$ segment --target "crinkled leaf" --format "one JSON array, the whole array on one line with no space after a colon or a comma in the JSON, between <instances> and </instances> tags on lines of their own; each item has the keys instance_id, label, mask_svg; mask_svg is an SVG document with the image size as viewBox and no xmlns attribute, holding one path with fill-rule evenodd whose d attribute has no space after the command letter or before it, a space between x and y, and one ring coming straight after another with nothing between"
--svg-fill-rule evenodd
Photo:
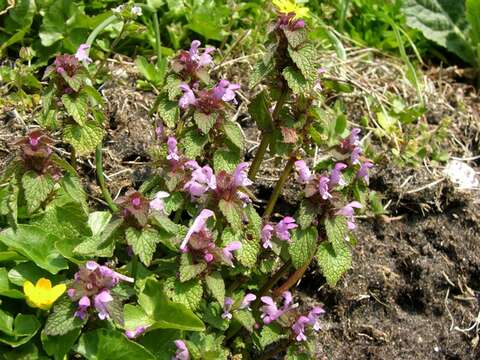
<instances>
[{"instance_id":1,"label":"crinkled leaf","mask_svg":"<svg viewBox=\"0 0 480 360\"><path fill-rule=\"evenodd\" d=\"M40 207L40 206L48 197L52 192L55 186L55 182L49 174L44 174L40 175L33 171L27 171L22 177L22 186L24 190L25 194L25 198L27 203L27 209L29 213L33 212Z\"/></svg>"},{"instance_id":2,"label":"crinkled leaf","mask_svg":"<svg viewBox=\"0 0 480 360\"><path fill-rule=\"evenodd\" d=\"M295 218L302 229L309 227L316 218L318 214L318 207L309 200L304 198L300 204Z\"/></svg>"},{"instance_id":3,"label":"crinkled leaf","mask_svg":"<svg viewBox=\"0 0 480 360\"><path fill-rule=\"evenodd\" d=\"M316 227L311 227L304 230L298 228L293 231L292 237L292 241L288 248L293 264L297 269L308 263L312 259L315 254L317 247L317 243L318 233Z\"/></svg>"},{"instance_id":4,"label":"crinkled leaf","mask_svg":"<svg viewBox=\"0 0 480 360\"><path fill-rule=\"evenodd\" d=\"M185 133L181 140L181 144L183 147L185 156L190 159L194 159L202 154L204 147L208 140L207 136L202 133L196 129L191 129Z\"/></svg>"},{"instance_id":5,"label":"crinkled leaf","mask_svg":"<svg viewBox=\"0 0 480 360\"><path fill-rule=\"evenodd\" d=\"M205 277L205 283L215 299L223 306L225 297L225 285L224 281L220 272L215 272Z\"/></svg>"},{"instance_id":6,"label":"crinkled leaf","mask_svg":"<svg viewBox=\"0 0 480 360\"><path fill-rule=\"evenodd\" d=\"M160 97L157 110L158 114L163 121L167 127L171 128L175 127L179 119L180 112L179 111L178 103L174 101L169 100L165 94L161 94Z\"/></svg>"},{"instance_id":7,"label":"crinkled leaf","mask_svg":"<svg viewBox=\"0 0 480 360\"><path fill-rule=\"evenodd\" d=\"M189 281L185 282L181 282L175 278L169 278L165 280L164 287L166 295L175 303L179 303L184 305L193 310L197 309L199 305L202 298L203 292L203 287L201 282L197 279L193 279Z\"/></svg>"},{"instance_id":8,"label":"crinkled leaf","mask_svg":"<svg viewBox=\"0 0 480 360\"><path fill-rule=\"evenodd\" d=\"M287 337L287 333L276 323L273 323L268 325L263 326L259 334L255 334L255 342L258 347L263 350L269 345L279 341L280 340Z\"/></svg>"},{"instance_id":9,"label":"crinkled leaf","mask_svg":"<svg viewBox=\"0 0 480 360\"><path fill-rule=\"evenodd\" d=\"M127 242L132 248L134 254L138 255L141 261L147 266L149 266L156 248L158 240L158 232L152 229L148 229L140 230L132 228L128 228L126 231L126 236Z\"/></svg>"},{"instance_id":10,"label":"crinkled leaf","mask_svg":"<svg viewBox=\"0 0 480 360\"><path fill-rule=\"evenodd\" d=\"M240 152L241 151L229 149L227 150L223 149L215 151L213 158L215 172L217 173L223 170L229 173L233 172L241 159Z\"/></svg>"},{"instance_id":11,"label":"crinkled leaf","mask_svg":"<svg viewBox=\"0 0 480 360\"><path fill-rule=\"evenodd\" d=\"M334 286L345 272L351 267L352 257L349 249L347 245L342 248L338 248L337 252L329 242L323 242L319 247L316 257L324 275L326 278L329 285Z\"/></svg>"},{"instance_id":12,"label":"crinkled leaf","mask_svg":"<svg viewBox=\"0 0 480 360\"><path fill-rule=\"evenodd\" d=\"M262 60L259 60L254 66L252 73L250 74L249 83L249 87L252 88L259 84L260 82L272 72L274 68L272 60L266 63Z\"/></svg>"},{"instance_id":13,"label":"crinkled leaf","mask_svg":"<svg viewBox=\"0 0 480 360\"><path fill-rule=\"evenodd\" d=\"M269 110L268 105L269 104L266 91L264 90L255 96L255 97L248 106L248 110L250 115L257 125L259 129L264 130L269 130L273 127L272 122L271 115Z\"/></svg>"},{"instance_id":14,"label":"crinkled leaf","mask_svg":"<svg viewBox=\"0 0 480 360\"><path fill-rule=\"evenodd\" d=\"M208 114L203 113L199 111L195 111L193 118L195 122L198 127L204 134L208 133L215 123L218 116L216 113Z\"/></svg>"},{"instance_id":15,"label":"crinkled leaf","mask_svg":"<svg viewBox=\"0 0 480 360\"><path fill-rule=\"evenodd\" d=\"M242 239L242 246L236 253L236 257L241 264L248 268L252 268L256 266L257 258L260 251L260 244L257 240L253 239Z\"/></svg>"},{"instance_id":16,"label":"crinkled leaf","mask_svg":"<svg viewBox=\"0 0 480 360\"><path fill-rule=\"evenodd\" d=\"M68 95L66 94L61 97L62 102L68 114L74 119L76 123L82 126L85 126L88 119L88 99L86 94L82 93L74 94Z\"/></svg>"},{"instance_id":17,"label":"crinkled leaf","mask_svg":"<svg viewBox=\"0 0 480 360\"><path fill-rule=\"evenodd\" d=\"M333 217L329 217L325 218L324 224L326 231L327 237L329 241L332 245L335 251L341 251L345 247L345 243L348 229L347 224L347 219L343 216L337 216Z\"/></svg>"},{"instance_id":18,"label":"crinkled leaf","mask_svg":"<svg viewBox=\"0 0 480 360\"><path fill-rule=\"evenodd\" d=\"M256 322L251 311L245 310L238 310L233 313L233 315L234 319L240 322L242 326L246 328L249 332L253 332L254 331L254 327Z\"/></svg>"},{"instance_id":19,"label":"crinkled leaf","mask_svg":"<svg viewBox=\"0 0 480 360\"><path fill-rule=\"evenodd\" d=\"M52 311L47 319L44 330L46 335L51 336L59 336L64 335L71 331L83 327L87 320L88 319L82 320L74 315L77 307L67 296L63 296L57 301L53 307Z\"/></svg>"},{"instance_id":20,"label":"crinkled leaf","mask_svg":"<svg viewBox=\"0 0 480 360\"><path fill-rule=\"evenodd\" d=\"M287 82L289 87L293 92L294 94L299 95L306 93L310 91L312 87L310 82L304 77L300 71L291 66L289 66L284 69L282 73L284 77Z\"/></svg>"},{"instance_id":21,"label":"crinkled leaf","mask_svg":"<svg viewBox=\"0 0 480 360\"><path fill-rule=\"evenodd\" d=\"M94 151L97 145L101 143L103 136L103 128L94 122L90 121L83 126L76 124L70 124L65 126L63 135L64 141L72 145L76 150L78 155L86 155Z\"/></svg>"},{"instance_id":22,"label":"crinkled leaf","mask_svg":"<svg viewBox=\"0 0 480 360\"><path fill-rule=\"evenodd\" d=\"M233 229L237 231L241 231L243 226L242 216L243 214L243 210L241 206L237 203L233 201L228 201L221 199L218 204L219 208Z\"/></svg>"},{"instance_id":23,"label":"crinkled leaf","mask_svg":"<svg viewBox=\"0 0 480 360\"><path fill-rule=\"evenodd\" d=\"M294 62L300 70L303 75L306 79L310 81L314 81L317 77L318 71L314 61L318 56L317 52L314 45L310 43L308 43L298 49L288 48L289 54Z\"/></svg>"},{"instance_id":24,"label":"crinkled leaf","mask_svg":"<svg viewBox=\"0 0 480 360\"><path fill-rule=\"evenodd\" d=\"M238 124L234 122L227 121L223 121L223 129L227 137L235 146L241 150L243 149L244 145L243 133L242 132Z\"/></svg>"},{"instance_id":25,"label":"crinkled leaf","mask_svg":"<svg viewBox=\"0 0 480 360\"><path fill-rule=\"evenodd\" d=\"M200 274L205 270L207 266L205 262L194 263L190 254L184 253L181 256L180 271L179 269L180 274L179 278L181 282L185 282L190 280L196 277Z\"/></svg>"},{"instance_id":26,"label":"crinkled leaf","mask_svg":"<svg viewBox=\"0 0 480 360\"><path fill-rule=\"evenodd\" d=\"M308 40L307 33L308 32L304 29L297 29L293 31L287 30L289 29L283 29L284 33L290 46L294 49L301 45Z\"/></svg>"}]
</instances>

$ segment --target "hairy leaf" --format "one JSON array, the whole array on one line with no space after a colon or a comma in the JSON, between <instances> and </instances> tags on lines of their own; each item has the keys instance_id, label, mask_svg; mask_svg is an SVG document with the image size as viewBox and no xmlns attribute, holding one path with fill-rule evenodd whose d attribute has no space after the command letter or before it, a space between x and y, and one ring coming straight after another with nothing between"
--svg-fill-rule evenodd
<instances>
[{"instance_id":1,"label":"hairy leaf","mask_svg":"<svg viewBox=\"0 0 480 360\"><path fill-rule=\"evenodd\" d=\"M292 241L288 248L293 264L297 269L308 263L312 258L315 254L317 247L317 243L318 233L316 227L311 227L304 230L298 228L294 230L292 237Z\"/></svg>"},{"instance_id":2,"label":"hairy leaf","mask_svg":"<svg viewBox=\"0 0 480 360\"><path fill-rule=\"evenodd\" d=\"M329 285L334 286L345 272L351 267L352 257L349 249L347 245L342 248L335 250L331 244L327 242L323 242L319 247L317 254L316 253L317 260L321 268L323 273L326 278Z\"/></svg>"}]
</instances>

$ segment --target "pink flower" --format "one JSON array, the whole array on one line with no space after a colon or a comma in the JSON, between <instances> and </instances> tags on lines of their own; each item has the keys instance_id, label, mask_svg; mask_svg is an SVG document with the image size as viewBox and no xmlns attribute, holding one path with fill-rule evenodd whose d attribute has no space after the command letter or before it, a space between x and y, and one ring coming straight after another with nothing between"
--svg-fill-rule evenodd
<instances>
[{"instance_id":1,"label":"pink flower","mask_svg":"<svg viewBox=\"0 0 480 360\"><path fill-rule=\"evenodd\" d=\"M324 314L325 312L322 308L317 306L317 307L312 308L310 312L308 313L307 318L309 319L309 323L308 324L313 327L314 330L317 331L320 329L320 325L318 320L321 314Z\"/></svg>"},{"instance_id":2,"label":"pink flower","mask_svg":"<svg viewBox=\"0 0 480 360\"><path fill-rule=\"evenodd\" d=\"M354 212L354 208L360 209L362 206L359 202L355 201L353 201L346 205L335 213L337 215L344 216L348 219L347 220L348 229L351 230L355 229L356 225L355 226Z\"/></svg>"},{"instance_id":3,"label":"pink flower","mask_svg":"<svg viewBox=\"0 0 480 360\"><path fill-rule=\"evenodd\" d=\"M312 176L311 172L309 168L304 160L299 160L295 162L295 167L298 173L298 176L297 181L301 184L305 184L309 182L312 178Z\"/></svg>"},{"instance_id":4,"label":"pink flower","mask_svg":"<svg viewBox=\"0 0 480 360\"><path fill-rule=\"evenodd\" d=\"M206 47L202 55L198 50L201 44L201 42L197 40L193 40L191 44L191 47L189 51L190 59L193 62L197 63L198 67L201 67L206 66L212 63L213 61L211 55L209 54L215 50L215 48L211 47Z\"/></svg>"},{"instance_id":5,"label":"pink flower","mask_svg":"<svg viewBox=\"0 0 480 360\"><path fill-rule=\"evenodd\" d=\"M272 248L271 240L274 229L274 228L271 224L267 224L262 228L261 233L261 237L263 244L263 248L267 249L268 248Z\"/></svg>"},{"instance_id":6,"label":"pink flower","mask_svg":"<svg viewBox=\"0 0 480 360\"><path fill-rule=\"evenodd\" d=\"M225 260L229 265L233 266L232 259L233 261L233 254L230 252L238 250L241 248L242 244L238 241L233 241L227 245L222 249Z\"/></svg>"},{"instance_id":7,"label":"pink flower","mask_svg":"<svg viewBox=\"0 0 480 360\"><path fill-rule=\"evenodd\" d=\"M223 100L225 102L234 101L232 102L236 103L235 95L235 91L241 88L239 84L233 84L231 83L227 80L222 79L218 83L213 90L213 95L215 98Z\"/></svg>"},{"instance_id":8,"label":"pink flower","mask_svg":"<svg viewBox=\"0 0 480 360\"><path fill-rule=\"evenodd\" d=\"M262 321L266 324L270 324L273 320L274 321L283 314L283 311L282 311L278 309L276 304L271 297L267 296L262 296L261 300L265 305L261 307L261 313L262 311L261 318L264 320Z\"/></svg>"},{"instance_id":9,"label":"pink flower","mask_svg":"<svg viewBox=\"0 0 480 360\"><path fill-rule=\"evenodd\" d=\"M78 317L83 320L84 320L89 307L91 306L91 303L89 298L87 297L89 296L83 296L81 297L78 303L78 308L75 313L74 316ZM71 290L75 290L73 289L68 289Z\"/></svg>"},{"instance_id":10,"label":"pink flower","mask_svg":"<svg viewBox=\"0 0 480 360\"><path fill-rule=\"evenodd\" d=\"M351 160L352 164L356 164L360 163L359 159L362 152L361 148L358 146L356 146L352 151L351 156Z\"/></svg>"},{"instance_id":11,"label":"pink flower","mask_svg":"<svg viewBox=\"0 0 480 360\"><path fill-rule=\"evenodd\" d=\"M224 319L231 320L232 318L232 314L230 313L233 303L233 299L229 297L226 297L224 301L223 312L224 313L220 316Z\"/></svg>"},{"instance_id":12,"label":"pink flower","mask_svg":"<svg viewBox=\"0 0 480 360\"><path fill-rule=\"evenodd\" d=\"M305 332L305 325L309 323L309 319L308 318L304 316L300 316L297 320L292 327L292 329L296 336L296 341L300 342L305 340L306 342L307 338L304 332Z\"/></svg>"},{"instance_id":13,"label":"pink flower","mask_svg":"<svg viewBox=\"0 0 480 360\"><path fill-rule=\"evenodd\" d=\"M252 185L253 183L248 177L247 171L246 170L249 166L249 164L245 162L241 162L236 168L234 172L234 179L233 183L235 187L246 187Z\"/></svg>"},{"instance_id":14,"label":"pink flower","mask_svg":"<svg viewBox=\"0 0 480 360\"><path fill-rule=\"evenodd\" d=\"M213 190L216 189L216 178L211 167L207 165L203 167L199 167L192 172L191 180L185 184L184 189L188 191L191 194L192 198L197 198L202 196L206 192L211 189Z\"/></svg>"},{"instance_id":15,"label":"pink flower","mask_svg":"<svg viewBox=\"0 0 480 360\"><path fill-rule=\"evenodd\" d=\"M347 166L346 164L339 162L341 163L336 163L330 177L329 186L333 186L339 184L337 185L343 186L346 184L343 178L341 173Z\"/></svg>"},{"instance_id":16,"label":"pink flower","mask_svg":"<svg viewBox=\"0 0 480 360\"><path fill-rule=\"evenodd\" d=\"M341 142L341 145L340 145L342 149L347 151L351 150L355 147L358 147L360 144L360 140L359 135L361 131L359 128L353 128L351 131L349 136Z\"/></svg>"},{"instance_id":17,"label":"pink flower","mask_svg":"<svg viewBox=\"0 0 480 360\"><path fill-rule=\"evenodd\" d=\"M160 192L157 192L153 200L150 201L150 209L164 213L165 209L165 204L163 200L164 199L170 196L170 194L166 192L162 191L158 191Z\"/></svg>"},{"instance_id":18,"label":"pink flower","mask_svg":"<svg viewBox=\"0 0 480 360\"><path fill-rule=\"evenodd\" d=\"M134 339L145 332L147 328L146 326L139 326L132 330L127 330L125 331L125 335L130 339Z\"/></svg>"},{"instance_id":19,"label":"pink flower","mask_svg":"<svg viewBox=\"0 0 480 360\"><path fill-rule=\"evenodd\" d=\"M361 164L359 171L358 171L356 176L359 178L363 179L368 186L369 182L369 169L373 167L374 165L370 161L366 161Z\"/></svg>"},{"instance_id":20,"label":"pink flower","mask_svg":"<svg viewBox=\"0 0 480 360\"><path fill-rule=\"evenodd\" d=\"M195 233L197 233L205 229L207 220L211 217L214 216L214 212L208 209L203 209L194 221L192 225L188 231L185 237L180 246L180 251L185 251L186 249L187 244L190 239L191 236Z\"/></svg>"},{"instance_id":21,"label":"pink flower","mask_svg":"<svg viewBox=\"0 0 480 360\"><path fill-rule=\"evenodd\" d=\"M193 91L190 87L190 86L184 83L183 83L179 85L179 88L183 91L184 95L180 98L179 103L179 107L182 109L186 109L191 106L195 106L197 102L197 100Z\"/></svg>"},{"instance_id":22,"label":"pink flower","mask_svg":"<svg viewBox=\"0 0 480 360\"><path fill-rule=\"evenodd\" d=\"M168 151L167 160L171 160L178 161L180 158L178 154L177 141L175 137L171 136L169 138L168 136L167 145Z\"/></svg>"},{"instance_id":23,"label":"pink flower","mask_svg":"<svg viewBox=\"0 0 480 360\"><path fill-rule=\"evenodd\" d=\"M319 192L322 199L326 200L332 197L332 196L329 192L329 184L330 180L328 177L322 176L321 176L319 180L318 187L318 192Z\"/></svg>"},{"instance_id":24,"label":"pink flower","mask_svg":"<svg viewBox=\"0 0 480 360\"><path fill-rule=\"evenodd\" d=\"M251 293L247 293L242 301L241 305L240 305L239 309L244 309L251 310L249 306L250 306L250 303L256 300L256 295L255 295Z\"/></svg>"},{"instance_id":25,"label":"pink flower","mask_svg":"<svg viewBox=\"0 0 480 360\"><path fill-rule=\"evenodd\" d=\"M91 271L96 271L94 270L98 269L100 274L104 277L108 277L112 279L113 285L117 285L120 281L124 281L132 283L134 282L134 278L128 277L117 272L116 272L108 267L103 265L100 265L94 261L87 261L85 265L85 268Z\"/></svg>"},{"instance_id":26,"label":"pink flower","mask_svg":"<svg viewBox=\"0 0 480 360\"><path fill-rule=\"evenodd\" d=\"M79 62L80 60L86 64L88 64L92 62L92 60L88 55L88 50L90 47L90 45L85 44L81 44L77 50L75 54L75 56Z\"/></svg>"},{"instance_id":27,"label":"pink flower","mask_svg":"<svg viewBox=\"0 0 480 360\"><path fill-rule=\"evenodd\" d=\"M94 297L94 305L98 313L98 317L102 320L109 318L108 308L107 307L109 302L113 301L113 297L110 294L108 290L104 290Z\"/></svg>"},{"instance_id":28,"label":"pink flower","mask_svg":"<svg viewBox=\"0 0 480 360\"><path fill-rule=\"evenodd\" d=\"M174 342L177 348L177 350L175 356L172 360L190 360L189 352L184 341L180 340L177 340Z\"/></svg>"},{"instance_id":29,"label":"pink flower","mask_svg":"<svg viewBox=\"0 0 480 360\"><path fill-rule=\"evenodd\" d=\"M299 226L295 223L295 219L289 216L285 216L275 227L275 233L277 237L281 240L288 241L290 241L290 235L289 230L291 230L298 227Z\"/></svg>"}]
</instances>

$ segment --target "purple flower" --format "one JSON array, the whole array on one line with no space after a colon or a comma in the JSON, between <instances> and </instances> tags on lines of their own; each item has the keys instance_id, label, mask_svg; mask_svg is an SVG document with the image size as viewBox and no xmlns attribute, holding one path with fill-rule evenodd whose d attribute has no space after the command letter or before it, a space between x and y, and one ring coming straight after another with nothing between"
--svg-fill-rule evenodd
<instances>
[{"instance_id":1,"label":"purple flower","mask_svg":"<svg viewBox=\"0 0 480 360\"><path fill-rule=\"evenodd\" d=\"M213 92L213 96L217 99L222 100L225 102L233 101L236 104L235 91L241 88L239 84L233 84L228 81L228 80L223 79L219 81L219 83L214 87Z\"/></svg>"},{"instance_id":2,"label":"purple flower","mask_svg":"<svg viewBox=\"0 0 480 360\"><path fill-rule=\"evenodd\" d=\"M356 164L360 163L359 158L362 152L362 149L358 146L356 146L352 151L351 156L351 160L352 164Z\"/></svg>"},{"instance_id":3,"label":"purple flower","mask_svg":"<svg viewBox=\"0 0 480 360\"><path fill-rule=\"evenodd\" d=\"M293 229L298 227L299 226L295 223L295 219L289 216L285 216L279 223L275 225L275 233L277 237L281 240L286 241L290 241L290 235L289 230Z\"/></svg>"},{"instance_id":4,"label":"purple flower","mask_svg":"<svg viewBox=\"0 0 480 360\"><path fill-rule=\"evenodd\" d=\"M203 167L198 167L198 163L196 169L192 173L191 180L185 184L184 189L190 193L193 198L197 198L202 196L206 192L211 189L213 190L216 189L216 178L211 167L207 165Z\"/></svg>"},{"instance_id":5,"label":"purple flower","mask_svg":"<svg viewBox=\"0 0 480 360\"><path fill-rule=\"evenodd\" d=\"M322 176L321 176L318 183L318 192L319 192L322 199L326 200L332 197L332 196L329 192L329 184L330 180L328 177Z\"/></svg>"},{"instance_id":6,"label":"purple flower","mask_svg":"<svg viewBox=\"0 0 480 360\"><path fill-rule=\"evenodd\" d=\"M233 299L229 297L226 297L224 301L223 312L224 313L220 316L224 319L231 320L232 318L232 314L230 313L233 303Z\"/></svg>"},{"instance_id":7,"label":"purple flower","mask_svg":"<svg viewBox=\"0 0 480 360\"><path fill-rule=\"evenodd\" d=\"M320 329L320 325L318 320L321 314L324 314L325 312L322 308L317 306L317 307L312 308L310 312L308 313L307 318L309 319L309 323L308 324L313 327L314 330L317 331Z\"/></svg>"},{"instance_id":8,"label":"purple flower","mask_svg":"<svg viewBox=\"0 0 480 360\"><path fill-rule=\"evenodd\" d=\"M292 327L292 329L296 336L296 341L300 342L305 340L306 342L307 338L304 332L305 332L305 325L309 323L309 319L308 318L304 316L300 316L297 320Z\"/></svg>"},{"instance_id":9,"label":"purple flower","mask_svg":"<svg viewBox=\"0 0 480 360\"><path fill-rule=\"evenodd\" d=\"M186 109L191 106L195 106L197 102L197 100L193 91L190 87L190 86L184 83L183 83L179 85L179 88L183 91L184 95L180 98L179 103L179 107L183 109Z\"/></svg>"},{"instance_id":10,"label":"purple flower","mask_svg":"<svg viewBox=\"0 0 480 360\"><path fill-rule=\"evenodd\" d=\"M370 161L366 161L361 164L359 171L358 171L356 176L359 178L363 179L368 186L369 182L369 169L373 167L374 165Z\"/></svg>"},{"instance_id":11,"label":"purple flower","mask_svg":"<svg viewBox=\"0 0 480 360\"><path fill-rule=\"evenodd\" d=\"M141 16L142 14L142 8L138 6L133 6L131 10L131 14L135 16Z\"/></svg>"},{"instance_id":12,"label":"purple flower","mask_svg":"<svg viewBox=\"0 0 480 360\"><path fill-rule=\"evenodd\" d=\"M127 330L125 331L125 335L130 339L134 339L146 331L147 327L145 326L139 326L132 330Z\"/></svg>"},{"instance_id":13,"label":"purple flower","mask_svg":"<svg viewBox=\"0 0 480 360\"><path fill-rule=\"evenodd\" d=\"M85 44L81 44L78 48L75 54L75 56L78 60L79 61L83 62L86 64L88 64L92 62L92 60L88 55L88 50L90 47L90 45Z\"/></svg>"},{"instance_id":14,"label":"purple flower","mask_svg":"<svg viewBox=\"0 0 480 360\"><path fill-rule=\"evenodd\" d=\"M309 182L312 178L312 176L311 172L309 168L304 160L299 160L295 162L295 167L298 173L298 176L297 181L301 184L305 184Z\"/></svg>"},{"instance_id":15,"label":"purple flower","mask_svg":"<svg viewBox=\"0 0 480 360\"><path fill-rule=\"evenodd\" d=\"M295 304L291 304L293 303L293 298L291 292L287 291L286 291L282 293L282 297L284 298L284 303L282 309L284 312L288 311L294 307L295 307Z\"/></svg>"},{"instance_id":16,"label":"purple flower","mask_svg":"<svg viewBox=\"0 0 480 360\"><path fill-rule=\"evenodd\" d=\"M98 313L98 317L102 320L109 318L108 308L107 307L109 302L113 301L113 297L110 294L108 290L104 290L94 297L94 306Z\"/></svg>"},{"instance_id":17,"label":"purple flower","mask_svg":"<svg viewBox=\"0 0 480 360\"><path fill-rule=\"evenodd\" d=\"M112 279L113 285L117 285L120 281L124 281L132 283L134 282L134 279L116 272L108 267L103 265L100 265L94 261L87 261L85 265L85 268L91 271L95 271L97 268L103 277L108 277Z\"/></svg>"},{"instance_id":18,"label":"purple flower","mask_svg":"<svg viewBox=\"0 0 480 360\"><path fill-rule=\"evenodd\" d=\"M207 66L213 62L212 58L210 54L212 52L216 49L212 47L206 47L203 53L204 54L200 54L198 50L201 44L201 42L197 40L193 40L191 44L191 47L189 51L190 58L192 62L196 62L197 63L199 68L200 67Z\"/></svg>"},{"instance_id":19,"label":"purple flower","mask_svg":"<svg viewBox=\"0 0 480 360\"><path fill-rule=\"evenodd\" d=\"M167 143L168 151L167 160L172 160L177 161L180 159L178 154L177 141L175 137L171 136L169 137L168 138Z\"/></svg>"},{"instance_id":20,"label":"purple flower","mask_svg":"<svg viewBox=\"0 0 480 360\"><path fill-rule=\"evenodd\" d=\"M175 356L172 360L190 360L189 352L187 347L186 346L184 341L181 340L177 340L174 342L177 348L177 350Z\"/></svg>"},{"instance_id":21,"label":"purple flower","mask_svg":"<svg viewBox=\"0 0 480 360\"><path fill-rule=\"evenodd\" d=\"M246 187L252 185L253 183L248 177L247 171L246 170L249 166L249 164L245 162L241 162L236 168L234 172L234 178L233 183L235 187Z\"/></svg>"},{"instance_id":22,"label":"purple flower","mask_svg":"<svg viewBox=\"0 0 480 360\"><path fill-rule=\"evenodd\" d=\"M283 311L278 309L276 304L271 297L267 296L262 296L261 300L265 305L261 307L261 313L262 311L261 317L264 323L268 325L269 324L273 321L274 321L278 318L283 314Z\"/></svg>"},{"instance_id":23,"label":"purple flower","mask_svg":"<svg viewBox=\"0 0 480 360\"><path fill-rule=\"evenodd\" d=\"M334 214L338 215L347 217L347 221L348 229L351 230L355 229L356 225L355 226L354 212L354 208L360 209L362 206L359 202L355 201L353 201L348 204L339 210Z\"/></svg>"},{"instance_id":24,"label":"purple flower","mask_svg":"<svg viewBox=\"0 0 480 360\"><path fill-rule=\"evenodd\" d=\"M194 221L192 225L188 231L185 237L180 246L180 250L182 251L186 251L186 247L188 242L193 234L201 231L205 229L207 220L211 217L214 216L214 212L208 209L203 209Z\"/></svg>"},{"instance_id":25,"label":"purple flower","mask_svg":"<svg viewBox=\"0 0 480 360\"><path fill-rule=\"evenodd\" d=\"M157 192L153 200L150 201L150 209L161 212L165 213L165 204L163 200L164 199L170 196L170 194L169 193L162 191L158 191L160 192Z\"/></svg>"},{"instance_id":26,"label":"purple flower","mask_svg":"<svg viewBox=\"0 0 480 360\"><path fill-rule=\"evenodd\" d=\"M255 295L251 293L247 293L242 301L241 306L240 304L239 309L244 309L251 310L250 307L250 303L256 300L256 295Z\"/></svg>"},{"instance_id":27,"label":"purple flower","mask_svg":"<svg viewBox=\"0 0 480 360\"><path fill-rule=\"evenodd\" d=\"M329 186L333 186L339 184L337 185L343 186L346 184L343 178L341 173L347 166L346 164L339 162L341 163L336 163L333 170L332 171L330 178Z\"/></svg>"},{"instance_id":28,"label":"purple flower","mask_svg":"<svg viewBox=\"0 0 480 360\"><path fill-rule=\"evenodd\" d=\"M211 64L212 64L213 60L210 54L216 49L212 47L208 47L204 49L203 53L199 51L201 43L197 40L192 41L190 49L187 51L181 51L177 58L173 62L172 66L174 71L178 73L182 73L183 77L190 76L194 78L203 78L206 74L202 68Z\"/></svg>"},{"instance_id":29,"label":"purple flower","mask_svg":"<svg viewBox=\"0 0 480 360\"><path fill-rule=\"evenodd\" d=\"M156 135L159 140L163 140L165 135L164 130L164 124L161 122L159 122L155 130Z\"/></svg>"},{"instance_id":30,"label":"purple flower","mask_svg":"<svg viewBox=\"0 0 480 360\"><path fill-rule=\"evenodd\" d=\"M89 298L87 297L89 296L82 296L78 303L78 308L75 313L74 316L78 317L83 320L84 320L89 307L90 307L91 303ZM75 290L73 289L68 289L71 290Z\"/></svg>"},{"instance_id":31,"label":"purple flower","mask_svg":"<svg viewBox=\"0 0 480 360\"><path fill-rule=\"evenodd\" d=\"M233 241L227 245L222 249L225 260L232 266L233 266L232 262L233 258L233 254L230 252L234 251L239 250L242 246L240 242L238 241Z\"/></svg>"},{"instance_id":32,"label":"purple flower","mask_svg":"<svg viewBox=\"0 0 480 360\"><path fill-rule=\"evenodd\" d=\"M261 237L263 244L263 248L267 249L268 248L272 248L271 240L274 229L274 228L271 224L267 224L262 228L261 233Z\"/></svg>"}]
</instances>

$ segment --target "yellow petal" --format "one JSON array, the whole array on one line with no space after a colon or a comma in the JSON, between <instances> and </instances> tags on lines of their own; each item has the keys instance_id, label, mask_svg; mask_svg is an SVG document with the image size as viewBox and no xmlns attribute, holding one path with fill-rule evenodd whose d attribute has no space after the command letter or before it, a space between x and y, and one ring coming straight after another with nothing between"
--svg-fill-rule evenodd
<instances>
[{"instance_id":1,"label":"yellow petal","mask_svg":"<svg viewBox=\"0 0 480 360\"><path fill-rule=\"evenodd\" d=\"M46 289L51 289L52 287L52 285L49 279L41 278L37 281L36 286L37 288Z\"/></svg>"},{"instance_id":2,"label":"yellow petal","mask_svg":"<svg viewBox=\"0 0 480 360\"><path fill-rule=\"evenodd\" d=\"M50 297L51 303L52 305L66 290L66 285L64 284L60 284L53 287L50 293Z\"/></svg>"},{"instance_id":3,"label":"yellow petal","mask_svg":"<svg viewBox=\"0 0 480 360\"><path fill-rule=\"evenodd\" d=\"M35 290L35 286L29 281L25 281L23 285L23 289L26 296L28 297L33 294L33 293Z\"/></svg>"}]
</instances>

